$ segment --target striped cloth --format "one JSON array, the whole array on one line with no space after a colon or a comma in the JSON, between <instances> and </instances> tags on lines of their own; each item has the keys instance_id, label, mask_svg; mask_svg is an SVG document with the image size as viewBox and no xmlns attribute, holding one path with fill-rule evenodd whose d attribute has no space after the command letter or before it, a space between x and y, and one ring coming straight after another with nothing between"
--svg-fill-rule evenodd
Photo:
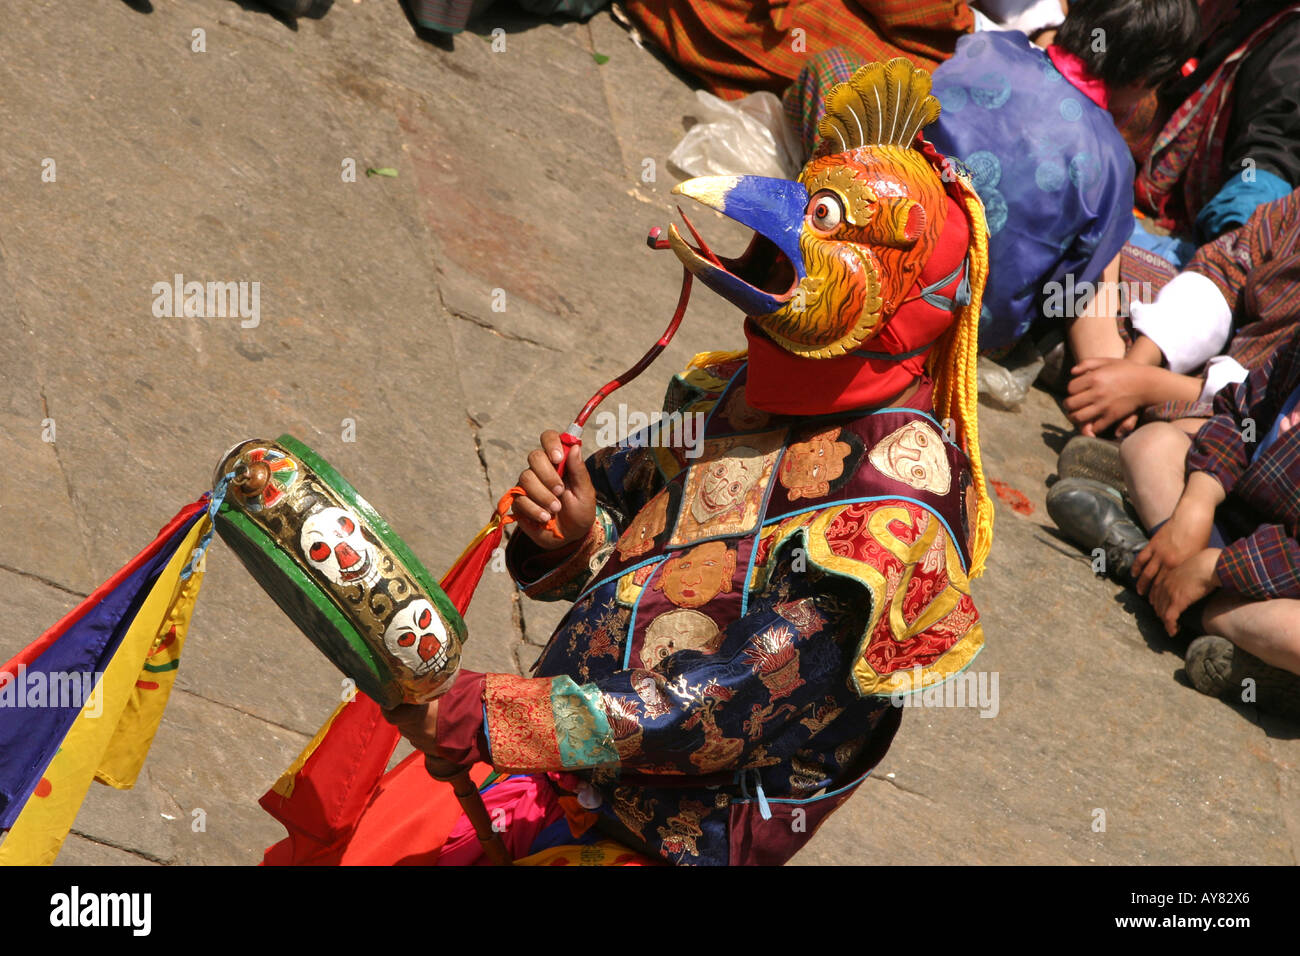
<instances>
[{"instance_id":1,"label":"striped cloth","mask_svg":"<svg viewBox=\"0 0 1300 956\"><path fill-rule=\"evenodd\" d=\"M1288 335L1300 322L1300 189L1278 200L1259 207L1245 225L1200 248L1186 267L1212 280L1233 309L1233 334L1225 353L1249 370L1259 369L1271 358ZM1196 415L1193 403L1170 402L1147 409L1144 419L1172 420Z\"/></svg>"},{"instance_id":2,"label":"striped cloth","mask_svg":"<svg viewBox=\"0 0 1300 956\"><path fill-rule=\"evenodd\" d=\"M1226 545L1215 567L1224 588L1254 599L1300 597L1300 452L1300 427L1296 427L1296 404L1300 391L1300 328L1294 328L1277 346L1270 360L1252 372L1244 382L1223 389L1215 396L1214 414L1196 435L1187 457L1187 472L1204 471L1217 479L1229 496L1222 507L1246 506L1261 521L1253 533ZM1254 429L1247 431L1246 421L1253 420ZM1289 427L1278 428L1282 417Z\"/></svg>"},{"instance_id":3,"label":"striped cloth","mask_svg":"<svg viewBox=\"0 0 1300 956\"><path fill-rule=\"evenodd\" d=\"M905 55L920 67L931 68L951 56L958 36L973 31L974 15L962 0L708 0L629 0L625 7L641 28L675 61L700 78L715 95L731 100L760 89L780 94L813 56L838 45L863 61L882 60Z\"/></svg>"},{"instance_id":4,"label":"striped cloth","mask_svg":"<svg viewBox=\"0 0 1300 956\"><path fill-rule=\"evenodd\" d=\"M818 125L823 114L824 98L832 87L849 79L855 70L866 62L858 57L847 55L843 49L835 47L809 59L794 82L784 92L782 99L785 114L800 137L804 160L810 158L819 138Z\"/></svg>"}]
</instances>

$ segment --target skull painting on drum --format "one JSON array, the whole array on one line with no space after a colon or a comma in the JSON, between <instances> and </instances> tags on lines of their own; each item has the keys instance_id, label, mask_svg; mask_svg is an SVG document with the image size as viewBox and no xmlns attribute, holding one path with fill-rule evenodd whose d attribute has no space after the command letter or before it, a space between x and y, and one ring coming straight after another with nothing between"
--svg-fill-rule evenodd
<instances>
[{"instance_id":1,"label":"skull painting on drum","mask_svg":"<svg viewBox=\"0 0 1300 956\"><path fill-rule=\"evenodd\" d=\"M445 627L431 603L423 598L417 598L398 611L384 633L384 642L389 652L409 668L417 677L444 668L448 662L449 643Z\"/></svg>"},{"instance_id":2,"label":"skull painting on drum","mask_svg":"<svg viewBox=\"0 0 1300 956\"><path fill-rule=\"evenodd\" d=\"M373 585L380 575L374 547L363 535L358 518L350 511L336 507L326 507L312 514L304 521L300 537L300 546L310 566L318 571L335 585Z\"/></svg>"}]
</instances>

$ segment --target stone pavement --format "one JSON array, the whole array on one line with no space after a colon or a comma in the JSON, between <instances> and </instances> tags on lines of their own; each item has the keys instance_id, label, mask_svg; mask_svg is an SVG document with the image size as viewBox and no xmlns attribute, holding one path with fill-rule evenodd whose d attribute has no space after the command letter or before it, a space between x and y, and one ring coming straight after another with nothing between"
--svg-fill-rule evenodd
<instances>
[{"instance_id":1,"label":"stone pavement","mask_svg":"<svg viewBox=\"0 0 1300 956\"><path fill-rule=\"evenodd\" d=\"M207 487L217 460L238 439L294 433L354 481L433 571L447 566L511 482L540 430L565 425L592 389L641 354L673 309L680 270L670 255L645 249L645 230L670 220L668 155L693 108L693 84L631 41L606 12L585 23L539 23L505 10L482 25L505 30L504 51L474 33L432 43L415 35L396 0L339 0L324 20L289 23L233 0L163 0L85 4L17 0L0 28L0 209L0 451L7 468L0 486L1 661L33 639L150 540L164 520ZM989 644L976 669L998 676L999 712L986 720L974 709L913 710L883 765L797 859L798 863L1295 863L1300 852L1300 730L1200 696L1185 684L1179 651L1148 614L1055 537L1042 502L1067 423L1050 397L1036 391L1019 413L982 412L986 470L1027 497L1027 514L1001 505L990 570L975 586ZM175 693L139 784L130 792L94 786L59 862L252 864L283 830L255 804L338 700L340 678L218 542L214 547ZM488 575L469 615L467 667L523 673L558 619L560 609L518 600L504 575ZM700 290L676 345L620 399L633 409L656 409L666 377L697 350L741 344L739 316ZM185 279L260 282L260 320L154 318L153 283ZM709 235L742 235L702 213ZM393 167L397 178L364 176L366 167ZM42 182L43 160L55 160L56 181ZM43 420L55 420L55 442L42 441ZM192 51L193 30L203 29L206 51ZM351 158L358 181L340 175ZM207 830L190 827L201 808Z\"/></svg>"}]
</instances>

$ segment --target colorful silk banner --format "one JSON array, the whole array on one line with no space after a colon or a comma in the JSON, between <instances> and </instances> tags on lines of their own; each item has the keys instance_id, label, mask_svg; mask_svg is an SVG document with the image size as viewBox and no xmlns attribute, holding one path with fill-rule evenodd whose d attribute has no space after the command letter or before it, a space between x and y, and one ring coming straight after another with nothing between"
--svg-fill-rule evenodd
<instances>
[{"instance_id":1,"label":"colorful silk banner","mask_svg":"<svg viewBox=\"0 0 1300 956\"><path fill-rule=\"evenodd\" d=\"M181 578L199 541L210 528L205 497L181 510L150 545L45 634L0 669L0 827L11 831L0 846L0 864L50 864L58 853L94 777L121 788L132 786L160 721L202 577L201 569Z\"/></svg>"}]
</instances>

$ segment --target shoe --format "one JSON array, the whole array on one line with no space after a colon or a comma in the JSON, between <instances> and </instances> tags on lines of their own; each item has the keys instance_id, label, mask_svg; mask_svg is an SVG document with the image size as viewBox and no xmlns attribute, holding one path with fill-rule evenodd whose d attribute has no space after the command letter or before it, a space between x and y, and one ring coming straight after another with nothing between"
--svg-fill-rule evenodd
<instances>
[{"instance_id":1,"label":"shoe","mask_svg":"<svg viewBox=\"0 0 1300 956\"><path fill-rule=\"evenodd\" d=\"M333 0L264 0L267 4L285 15L295 18L305 17L315 19L322 18L331 8Z\"/></svg>"},{"instance_id":2,"label":"shoe","mask_svg":"<svg viewBox=\"0 0 1300 956\"><path fill-rule=\"evenodd\" d=\"M1191 683L1201 693L1221 699L1255 703L1260 711L1288 718L1300 722L1300 676L1268 664L1219 636L1205 635L1193 640L1186 653L1185 668Z\"/></svg>"},{"instance_id":3,"label":"shoe","mask_svg":"<svg viewBox=\"0 0 1300 956\"><path fill-rule=\"evenodd\" d=\"M1118 442L1081 435L1076 435L1067 442L1058 459L1057 472L1060 478L1089 478L1103 483L1119 491L1122 496L1127 490L1119 450Z\"/></svg>"},{"instance_id":4,"label":"shoe","mask_svg":"<svg viewBox=\"0 0 1300 956\"><path fill-rule=\"evenodd\" d=\"M1087 553L1101 548L1105 555L1105 567L1108 574L1116 580L1126 583L1131 580L1131 568L1136 555L1147 545L1148 539L1139 526L1127 516L1118 490L1095 480L1086 478L1064 478L1049 488L1046 500L1049 515L1065 536Z\"/></svg>"}]
</instances>

